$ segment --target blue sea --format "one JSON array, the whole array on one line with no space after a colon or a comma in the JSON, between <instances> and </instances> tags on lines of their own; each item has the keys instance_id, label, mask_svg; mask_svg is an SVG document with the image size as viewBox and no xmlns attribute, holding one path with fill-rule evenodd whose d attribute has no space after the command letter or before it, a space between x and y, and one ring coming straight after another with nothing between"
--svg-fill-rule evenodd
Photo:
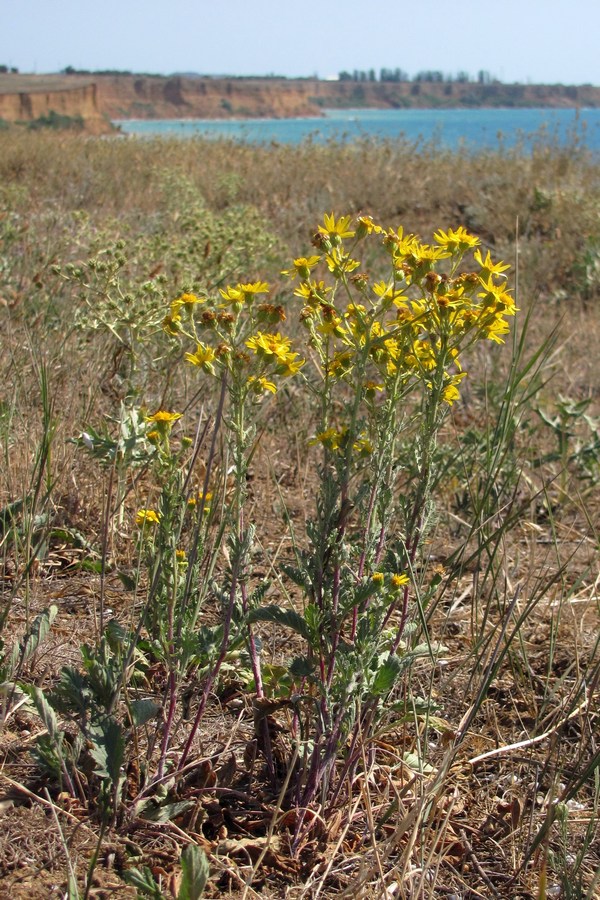
<instances>
[{"instance_id":1,"label":"blue sea","mask_svg":"<svg viewBox=\"0 0 600 900\"><path fill-rule=\"evenodd\" d=\"M325 110L323 118L281 119L239 119L217 120L190 119L146 120L120 120L116 122L125 134L146 136L223 138L252 143L299 143L303 141L352 140L357 138L402 139L424 145L431 144L450 149L497 149L521 146L526 149L540 143L570 145L576 143L596 152L600 151L600 109L480 109L408 109L399 110L363 109Z\"/></svg>"}]
</instances>

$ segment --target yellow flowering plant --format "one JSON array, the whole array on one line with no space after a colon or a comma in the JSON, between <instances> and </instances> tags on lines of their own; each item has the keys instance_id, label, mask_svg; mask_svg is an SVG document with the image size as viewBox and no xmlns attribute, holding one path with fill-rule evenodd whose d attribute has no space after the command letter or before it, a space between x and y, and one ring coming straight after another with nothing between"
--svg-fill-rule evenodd
<instances>
[{"instance_id":1,"label":"yellow flowering plant","mask_svg":"<svg viewBox=\"0 0 600 900\"><path fill-rule=\"evenodd\" d=\"M502 343L516 307L506 281L506 265L481 256L479 239L462 227L437 231L430 245L411 233L378 225L371 218L327 215L312 239L319 256L299 257L284 274L294 280L293 294L303 303L299 316L309 346L303 354L313 361L312 371L303 370L305 379L317 401L317 429L310 443L322 450L316 511L308 529L308 546L296 552L295 565L286 567L287 574L306 592L304 616L295 629L307 639L306 653L293 662L297 690L310 690L318 699L318 714L299 724L299 733L311 735L311 753L302 777L299 805L309 806L319 791L338 791L359 760L350 752L340 773L333 764L340 747L349 739L351 748L375 724L382 702L421 647L410 645L417 618L423 619L427 598L416 574L432 511L431 489L434 478L436 437L450 407L459 400L461 387L468 375L462 364L473 345L482 340ZM368 241L388 261L375 279L362 269ZM271 607L251 613L252 620L270 619L292 627L284 609ZM412 442L411 460L405 458L408 434Z\"/></svg>"},{"instance_id":2,"label":"yellow flowering plant","mask_svg":"<svg viewBox=\"0 0 600 900\"><path fill-rule=\"evenodd\" d=\"M232 463L233 487L222 535L229 545L223 619L213 661L206 671L203 692L179 765L185 766L210 692L231 645L243 637L251 663L254 689L261 702L266 693L256 624L268 620L293 629L305 644L278 688L307 694L313 700L292 721L293 738L308 740L295 786L299 805L308 809L319 791L335 798L359 762L354 749L376 724L383 702L416 656L432 652L429 644L415 645L416 623L423 620L428 594L417 574L431 516L437 435L451 406L457 402L468 372L465 363L472 346L483 340L501 344L517 309L506 280L506 265L481 254L479 239L462 227L437 231L429 244L414 234L375 223L371 217L329 214L313 235L314 253L297 257L282 274L289 280L290 301L284 305L269 301L269 283L259 280L227 285L211 296L182 295L173 300L163 323L165 333L182 341L185 363L221 385L216 424L224 429ZM245 520L248 468L256 433L255 412L258 402L277 393L282 380L298 376L315 401L316 429L310 443L321 458L315 511L307 529L307 544L281 572L301 587L305 600L302 612L261 603L262 591L249 596L254 527ZM304 346L283 333L283 324L295 305L304 336ZM276 778L267 731L259 735L271 777ZM363 268L366 254L384 260L374 278ZM340 771L333 763L345 743L350 749ZM410 460L405 457L408 436L411 441Z\"/></svg>"}]
</instances>

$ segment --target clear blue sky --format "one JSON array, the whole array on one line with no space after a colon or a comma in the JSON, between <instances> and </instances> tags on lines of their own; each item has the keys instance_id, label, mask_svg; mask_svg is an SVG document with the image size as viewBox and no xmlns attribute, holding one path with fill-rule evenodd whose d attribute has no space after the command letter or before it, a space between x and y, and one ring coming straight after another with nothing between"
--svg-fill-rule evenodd
<instances>
[{"instance_id":1,"label":"clear blue sky","mask_svg":"<svg viewBox=\"0 0 600 900\"><path fill-rule=\"evenodd\" d=\"M330 77L342 70L400 67L411 75L430 68L453 74L463 69L475 76L481 68L504 81L582 83L600 84L600 0L399 0L295 0L51 0L0 0L0 63L16 66L23 72L56 72L69 65L89 69L119 69L163 73L194 71L207 74L269 74Z\"/></svg>"}]
</instances>

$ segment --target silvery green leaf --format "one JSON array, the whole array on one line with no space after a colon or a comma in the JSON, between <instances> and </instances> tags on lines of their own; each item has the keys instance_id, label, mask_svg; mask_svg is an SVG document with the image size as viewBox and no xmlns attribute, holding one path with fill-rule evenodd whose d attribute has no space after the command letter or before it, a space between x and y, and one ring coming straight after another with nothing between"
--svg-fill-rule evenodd
<instances>
[{"instance_id":1,"label":"silvery green leaf","mask_svg":"<svg viewBox=\"0 0 600 900\"><path fill-rule=\"evenodd\" d=\"M180 815L193 805L190 801L182 801L174 803L166 804L151 809L147 809L142 817L147 820L159 823L166 822L174 819Z\"/></svg>"},{"instance_id":2,"label":"silvery green leaf","mask_svg":"<svg viewBox=\"0 0 600 900\"><path fill-rule=\"evenodd\" d=\"M103 778L109 778L115 785L120 780L125 751L125 743L122 729L119 723L113 718L108 718L99 725L90 729L89 735L91 743L90 752L97 766L96 773Z\"/></svg>"},{"instance_id":3,"label":"silvery green leaf","mask_svg":"<svg viewBox=\"0 0 600 900\"><path fill-rule=\"evenodd\" d=\"M154 878L151 871L147 866L140 868L132 868L122 871L122 879L128 884L136 888L136 890L144 896L149 897L153 900L164 900L164 895Z\"/></svg>"},{"instance_id":4,"label":"silvery green leaf","mask_svg":"<svg viewBox=\"0 0 600 900\"><path fill-rule=\"evenodd\" d=\"M149 699L133 700L130 705L130 709L133 725L136 727L140 727L148 722L155 717L162 708L161 705Z\"/></svg>"},{"instance_id":5,"label":"silvery green leaf","mask_svg":"<svg viewBox=\"0 0 600 900\"><path fill-rule=\"evenodd\" d=\"M389 656L379 668L374 679L371 691L375 696L382 696L388 693L393 687L402 668L402 662L397 656Z\"/></svg>"},{"instance_id":6,"label":"silvery green leaf","mask_svg":"<svg viewBox=\"0 0 600 900\"><path fill-rule=\"evenodd\" d=\"M310 633L307 624L303 617L293 610L284 608L274 605L270 605L249 611L248 622L266 621L273 622L288 627L309 641Z\"/></svg>"},{"instance_id":7,"label":"silvery green leaf","mask_svg":"<svg viewBox=\"0 0 600 900\"><path fill-rule=\"evenodd\" d=\"M206 855L201 848L194 844L190 844L184 850L181 858L182 868L182 878L177 900L199 900L203 896L209 875L209 868Z\"/></svg>"}]
</instances>

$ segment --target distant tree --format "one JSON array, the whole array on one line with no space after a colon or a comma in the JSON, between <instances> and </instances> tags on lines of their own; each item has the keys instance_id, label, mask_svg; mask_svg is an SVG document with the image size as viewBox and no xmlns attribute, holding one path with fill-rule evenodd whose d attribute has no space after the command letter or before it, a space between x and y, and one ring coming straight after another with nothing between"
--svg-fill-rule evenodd
<instances>
[{"instance_id":1,"label":"distant tree","mask_svg":"<svg viewBox=\"0 0 600 900\"><path fill-rule=\"evenodd\" d=\"M425 82L429 83L434 82L439 83L444 81L444 76L442 72L437 70L427 70L419 72L415 77L413 81L420 82Z\"/></svg>"},{"instance_id":2,"label":"distant tree","mask_svg":"<svg viewBox=\"0 0 600 900\"><path fill-rule=\"evenodd\" d=\"M403 70L399 68L395 68L394 70L386 68L382 68L380 71L380 81L396 83L402 82L410 80L408 74Z\"/></svg>"},{"instance_id":3,"label":"distant tree","mask_svg":"<svg viewBox=\"0 0 600 900\"><path fill-rule=\"evenodd\" d=\"M371 83L376 81L376 76L375 69L371 68L368 73L368 79Z\"/></svg>"},{"instance_id":4,"label":"distant tree","mask_svg":"<svg viewBox=\"0 0 600 900\"><path fill-rule=\"evenodd\" d=\"M351 73L345 70L338 73L338 80L341 81L352 81L353 77Z\"/></svg>"}]
</instances>

